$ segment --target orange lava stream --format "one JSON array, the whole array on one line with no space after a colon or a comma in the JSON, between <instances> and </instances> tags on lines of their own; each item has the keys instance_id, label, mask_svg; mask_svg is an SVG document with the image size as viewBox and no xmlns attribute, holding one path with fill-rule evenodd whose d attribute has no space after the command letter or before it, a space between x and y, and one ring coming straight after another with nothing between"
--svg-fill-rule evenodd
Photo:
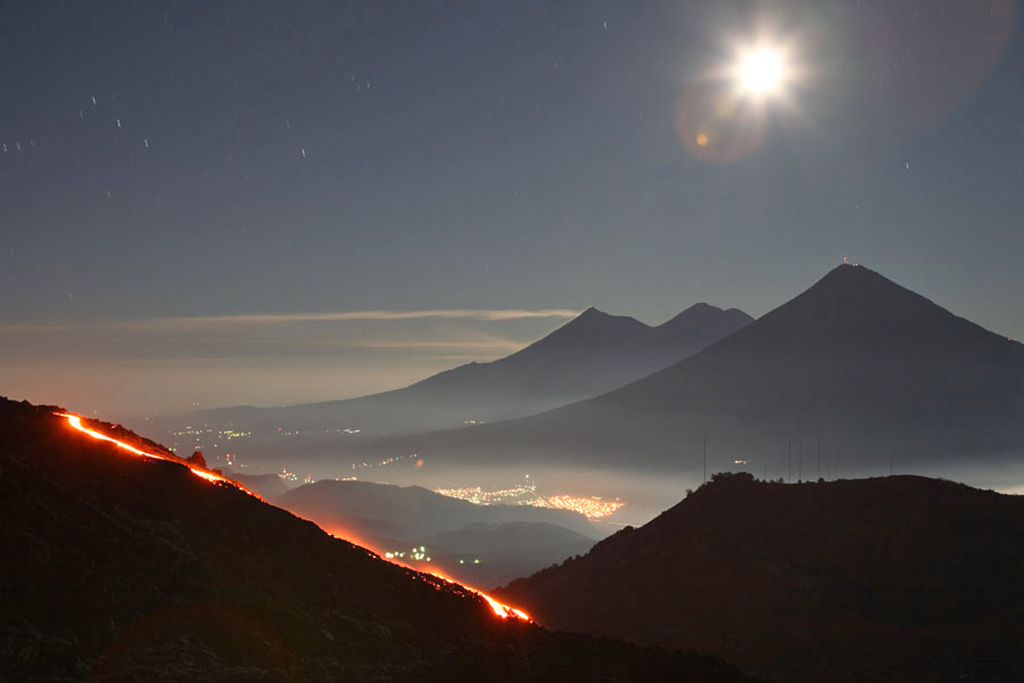
<instances>
[{"instance_id":1,"label":"orange lava stream","mask_svg":"<svg viewBox=\"0 0 1024 683\"><path fill-rule=\"evenodd\" d=\"M182 459L144 451L97 431L86 427L82 424L80 416L67 413L55 413L59 417L64 417L73 428L95 439L111 443L119 448L143 457L153 459L176 463L187 468L195 475L208 481L227 484L253 496L262 501L262 497L246 488L240 484L216 472L196 466Z\"/></svg>"},{"instance_id":2,"label":"orange lava stream","mask_svg":"<svg viewBox=\"0 0 1024 683\"><path fill-rule=\"evenodd\" d=\"M381 560L401 567L432 576L445 582L458 586L479 596L486 601L495 615L503 619L514 618L521 619L527 622L535 623L533 619L523 610L501 603L483 591L450 578L439 570L432 567L406 562L399 559L386 557L384 552L378 549L372 544L364 541L348 531L335 526L327 527L321 527L333 537L341 539L362 547L373 553Z\"/></svg>"},{"instance_id":3,"label":"orange lava stream","mask_svg":"<svg viewBox=\"0 0 1024 683\"><path fill-rule=\"evenodd\" d=\"M406 565L402 565L414 570L429 574L448 583L460 586L476 594L484 599L489 605L496 616L506 619L511 618L517 618L529 622L533 621L529 615L523 611L514 607L501 603L482 591L478 589L460 583L433 569L426 569Z\"/></svg>"},{"instance_id":4,"label":"orange lava stream","mask_svg":"<svg viewBox=\"0 0 1024 683\"><path fill-rule=\"evenodd\" d=\"M195 475L211 482L230 485L263 501L262 497L238 483L215 472L195 466L185 460L164 455L146 452L100 432L86 427L82 424L80 416L67 413L55 413L54 416L66 418L71 427L95 439L111 443L119 448L143 457L171 462L187 467ZM506 619L517 618L529 622L533 621L524 611L501 603L480 590L459 583L432 569L427 570L384 558L383 554L375 550L366 543L359 542L355 545L360 545L374 552L383 560L417 571L431 575L445 582L460 586L484 599L497 617Z\"/></svg>"}]
</instances>

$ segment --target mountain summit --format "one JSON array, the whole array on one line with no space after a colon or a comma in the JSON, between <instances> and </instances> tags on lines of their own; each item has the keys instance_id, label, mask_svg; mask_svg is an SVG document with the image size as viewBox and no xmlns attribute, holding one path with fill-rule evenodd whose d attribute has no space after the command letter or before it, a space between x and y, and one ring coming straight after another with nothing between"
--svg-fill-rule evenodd
<instances>
[{"instance_id":1,"label":"mountain summit","mask_svg":"<svg viewBox=\"0 0 1024 683\"><path fill-rule=\"evenodd\" d=\"M893 282L866 267L844 264L832 270L806 291L765 317L761 332L801 328L818 339L837 341L854 339L859 343L877 347L916 340L923 340L938 334L944 344L994 337L976 324L953 315L924 297Z\"/></svg>"}]
</instances>

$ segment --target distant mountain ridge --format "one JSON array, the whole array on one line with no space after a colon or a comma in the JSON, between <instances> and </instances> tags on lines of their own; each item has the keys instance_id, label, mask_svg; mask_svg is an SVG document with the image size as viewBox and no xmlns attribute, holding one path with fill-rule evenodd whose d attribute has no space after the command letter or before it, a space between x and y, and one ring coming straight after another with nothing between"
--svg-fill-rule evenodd
<instances>
[{"instance_id":1,"label":"distant mountain ridge","mask_svg":"<svg viewBox=\"0 0 1024 683\"><path fill-rule=\"evenodd\" d=\"M572 396L593 396L643 376L694 353L752 321L751 317L737 309L724 310L705 304L696 304L659 326L651 327L629 316L614 316L590 307L579 316L542 339L507 357L485 364L473 363L436 375L411 386L410 390L434 390L442 387L457 396L478 392L485 401L488 394L548 397L561 402Z\"/></svg>"},{"instance_id":2,"label":"distant mountain ridge","mask_svg":"<svg viewBox=\"0 0 1024 683\"><path fill-rule=\"evenodd\" d=\"M640 529L628 528L597 544L588 554L499 589L498 594L527 606L553 627L676 647L693 647L733 659L759 676L804 683L841 680L874 681L1020 681L1024 675L1024 556L1017 541L1024 532L1024 498L974 489L952 482L908 476L798 484L760 482L745 474L719 476Z\"/></svg>"},{"instance_id":3,"label":"distant mountain ridge","mask_svg":"<svg viewBox=\"0 0 1024 683\"><path fill-rule=\"evenodd\" d=\"M345 428L360 429L363 436L382 433L394 434L460 426L466 421L490 421L524 416L600 394L663 368L698 351L749 323L753 319L738 309L723 310L707 304L695 304L662 325L652 327L630 317L609 315L592 307L548 335L510 356L487 363L472 362L440 373L404 388L359 398L278 408L237 407L202 411L175 420L162 419L148 424L182 425L207 423L254 430L254 435L272 435L283 424L286 429L312 432Z\"/></svg>"},{"instance_id":4,"label":"distant mountain ridge","mask_svg":"<svg viewBox=\"0 0 1024 683\"><path fill-rule=\"evenodd\" d=\"M598 397L525 418L463 430L453 430L364 444L374 455L411 448L433 462L477 462L515 458L517 462L557 463L695 470L700 467L704 438L709 439L713 470L743 460L757 473L796 475L799 458L808 472L824 475L837 465L847 472L895 460L902 466L978 454L997 456L1024 450L1024 347L955 315L863 266L840 265L805 292L747 326L674 365Z\"/></svg>"}]
</instances>

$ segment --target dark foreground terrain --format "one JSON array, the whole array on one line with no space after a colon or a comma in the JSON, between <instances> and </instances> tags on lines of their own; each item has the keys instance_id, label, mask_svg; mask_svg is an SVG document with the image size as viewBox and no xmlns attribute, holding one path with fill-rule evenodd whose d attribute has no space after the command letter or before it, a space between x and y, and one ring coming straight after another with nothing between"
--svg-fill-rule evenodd
<instances>
[{"instance_id":1,"label":"dark foreground terrain","mask_svg":"<svg viewBox=\"0 0 1024 683\"><path fill-rule=\"evenodd\" d=\"M802 681L1024 681L1024 498L978 490L946 481L909 476L799 484L757 482L748 474L720 475L647 525L622 531L596 545L587 555L515 582L497 593L530 611L550 627L630 639L642 643L695 648L721 655L760 675Z\"/></svg>"},{"instance_id":2,"label":"dark foreground terrain","mask_svg":"<svg viewBox=\"0 0 1024 683\"><path fill-rule=\"evenodd\" d=\"M750 681L719 659L547 631L535 625L497 618L481 598L454 585L386 563L362 548L331 537L313 525L229 485L206 482L178 463L142 459L74 431L50 409L0 399L0 585L0 680L21 681L497 681L510 680L563 681ZM122 431L118 438L142 441Z\"/></svg>"}]
</instances>

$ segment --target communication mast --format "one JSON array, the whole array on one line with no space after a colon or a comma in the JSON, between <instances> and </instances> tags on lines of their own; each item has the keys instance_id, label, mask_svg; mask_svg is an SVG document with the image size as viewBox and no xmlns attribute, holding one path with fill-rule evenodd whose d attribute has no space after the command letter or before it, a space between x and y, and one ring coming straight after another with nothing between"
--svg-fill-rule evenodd
<instances>
[{"instance_id":1,"label":"communication mast","mask_svg":"<svg viewBox=\"0 0 1024 683\"><path fill-rule=\"evenodd\" d=\"M788 439L788 479L789 483L792 483L792 435Z\"/></svg>"},{"instance_id":2,"label":"communication mast","mask_svg":"<svg viewBox=\"0 0 1024 683\"><path fill-rule=\"evenodd\" d=\"M705 484L707 481L707 438L706 433L703 438L703 480Z\"/></svg>"},{"instance_id":3,"label":"communication mast","mask_svg":"<svg viewBox=\"0 0 1024 683\"><path fill-rule=\"evenodd\" d=\"M821 443L820 434L820 426L816 432L816 444L817 466L817 473L818 479L821 479L821 451L820 447Z\"/></svg>"}]
</instances>

